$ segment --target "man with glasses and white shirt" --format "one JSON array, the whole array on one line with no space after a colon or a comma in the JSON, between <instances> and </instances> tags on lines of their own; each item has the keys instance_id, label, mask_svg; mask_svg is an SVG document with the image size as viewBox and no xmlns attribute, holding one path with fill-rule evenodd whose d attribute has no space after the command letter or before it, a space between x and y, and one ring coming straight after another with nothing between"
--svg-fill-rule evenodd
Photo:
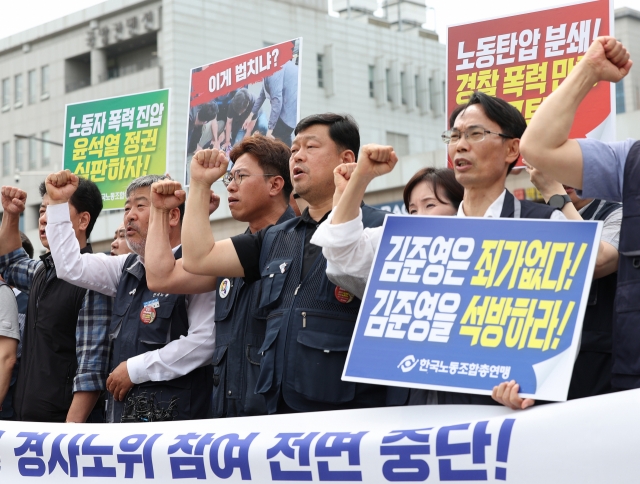
<instances>
[{"instance_id":1,"label":"man with glasses and white shirt","mask_svg":"<svg viewBox=\"0 0 640 484\"><path fill-rule=\"evenodd\" d=\"M457 181L464 187L464 197L456 215L464 217L551 219L555 220L580 219L568 196L560 183L547 179L539 172L533 171L532 178L548 205L518 200L505 188L506 178L520 156L519 141L526 128L526 123L521 113L506 101L475 91L467 104L456 108L450 118L451 129L442 134L442 139L447 145ZM325 222L318 229L311 243L323 246L323 254L328 260L328 270L353 275L353 267L363 267L363 259L370 259L372 265L375 248L379 243L364 240L374 237L381 238L382 228L366 229L370 232L365 236L361 221L362 212L354 219L346 214L358 213L353 210L348 210L339 203ZM360 200L367 184L357 181L358 177L367 178L367 171L374 171L377 177L390 172L393 166L385 156L364 158L352 174L340 200ZM437 399L438 404L490 404L495 403L489 396L444 392L438 392ZM516 384L512 383L508 388L509 393ZM362 193L350 194L354 190Z\"/></svg>"}]
</instances>

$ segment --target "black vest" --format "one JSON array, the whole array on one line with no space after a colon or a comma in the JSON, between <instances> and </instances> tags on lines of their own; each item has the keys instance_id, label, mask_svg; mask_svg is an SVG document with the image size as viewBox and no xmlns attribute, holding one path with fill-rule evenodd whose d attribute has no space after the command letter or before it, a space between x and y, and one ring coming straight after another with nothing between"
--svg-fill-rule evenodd
<instances>
[{"instance_id":1,"label":"black vest","mask_svg":"<svg viewBox=\"0 0 640 484\"><path fill-rule=\"evenodd\" d=\"M218 278L219 289L216 295L215 317L216 327L216 346L213 358L213 382L212 417L227 417L261 415L267 414L264 396L254 392L260 369L261 355L259 350L264 341L266 325L266 316L257 311L260 292L260 281L245 285L244 278L237 278ZM293 210L289 206L277 222L282 223L295 217Z\"/></svg>"},{"instance_id":2,"label":"black vest","mask_svg":"<svg viewBox=\"0 0 640 484\"><path fill-rule=\"evenodd\" d=\"M65 422L73 397L73 382L78 366L76 352L76 328L79 314L87 289L80 288L57 278L54 263L50 253L40 257L43 262L37 269L32 281L29 296L27 314L23 337L22 354L13 401L17 419L22 421ZM91 248L88 244L81 252L91 252Z\"/></svg>"},{"instance_id":3,"label":"black vest","mask_svg":"<svg viewBox=\"0 0 640 484\"><path fill-rule=\"evenodd\" d=\"M135 253L127 258L115 298L112 319L109 330L110 338L113 344L109 368L114 369L122 362L130 358L144 353L162 348L170 342L188 334L189 327L185 299L185 295L155 293L147 288L144 265L139 261ZM145 391L149 397L154 393L161 407L166 408L172 397L177 397L177 411L174 415L174 420L200 419L208 417L209 401L212 380L210 370L211 366L207 365L196 369L188 374L170 381L149 381L133 387L123 402L115 402L110 393L107 411L107 421L120 423L125 403ZM143 321L142 311L146 304L157 299L154 320L148 324ZM181 248L175 254L176 259L181 258Z\"/></svg>"},{"instance_id":4,"label":"black vest","mask_svg":"<svg viewBox=\"0 0 640 484\"><path fill-rule=\"evenodd\" d=\"M569 400L609 393L613 391L611 386L612 350L612 327L614 314L614 304L617 281L617 273L615 272L607 276L592 281L590 292L584 318L580 348L574 367L568 394ZM583 220L599 220L603 221L614 211L621 208L621 203L609 202L595 199L591 203L582 214Z\"/></svg>"},{"instance_id":5,"label":"black vest","mask_svg":"<svg viewBox=\"0 0 640 484\"><path fill-rule=\"evenodd\" d=\"M640 387L640 141L634 143L629 152L625 163L622 194L623 200L623 216L621 227L619 250L618 281L616 294L613 339L613 366L612 384L615 388L630 389Z\"/></svg>"},{"instance_id":6,"label":"black vest","mask_svg":"<svg viewBox=\"0 0 640 484\"><path fill-rule=\"evenodd\" d=\"M550 219L553 213L557 209L544 204L534 202L517 200L507 189L500 218ZM482 395L450 392L438 391L438 404L463 404L486 405L499 405L488 395ZM413 394L424 390L412 390L412 401L419 401L419 396Z\"/></svg>"},{"instance_id":7,"label":"black vest","mask_svg":"<svg viewBox=\"0 0 640 484\"><path fill-rule=\"evenodd\" d=\"M268 314L264 344L260 349L263 357L256 391L265 395L268 414L277 412L280 397L293 410L303 412L400 405L406 402L409 391L405 389L342 381L341 377L361 301L357 298L346 298L336 292L336 287L326 276L327 262L321 252L303 280L301 278L306 226L295 219L270 228L264 238L260 257L261 277L261 289L259 307ZM364 205L362 209L364 227L381 226L386 212Z\"/></svg>"}]
</instances>

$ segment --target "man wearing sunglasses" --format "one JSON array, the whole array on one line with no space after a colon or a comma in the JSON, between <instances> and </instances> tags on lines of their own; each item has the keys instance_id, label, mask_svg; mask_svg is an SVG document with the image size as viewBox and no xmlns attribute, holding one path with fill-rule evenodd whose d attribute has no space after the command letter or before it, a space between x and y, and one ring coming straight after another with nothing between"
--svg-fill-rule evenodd
<instances>
[{"instance_id":1,"label":"man wearing sunglasses","mask_svg":"<svg viewBox=\"0 0 640 484\"><path fill-rule=\"evenodd\" d=\"M152 216L147 247L147 253L154 262L147 272L148 285L155 290L164 292L173 287L185 287L190 284L190 290L198 292L217 291L215 312L216 340L213 361L212 417L232 417L267 414L263 395L254 393L262 357L259 351L265 337L266 317L257 307L255 302L260 292L260 281L248 284L240 277L217 277L196 275L185 273L180 264L171 259L161 242L166 239L161 226L162 212L177 206L181 201L175 197L175 190L182 190L178 182L164 181L174 190L162 196L154 185ZM289 173L290 150L282 141L269 139L261 135L254 135L243 140L232 149L229 156L234 163L232 170L224 175L222 180L227 188L229 207L234 219L248 223L247 235L253 234L267 227L294 218L295 214L289 206L289 199L292 189Z\"/></svg>"}]
</instances>

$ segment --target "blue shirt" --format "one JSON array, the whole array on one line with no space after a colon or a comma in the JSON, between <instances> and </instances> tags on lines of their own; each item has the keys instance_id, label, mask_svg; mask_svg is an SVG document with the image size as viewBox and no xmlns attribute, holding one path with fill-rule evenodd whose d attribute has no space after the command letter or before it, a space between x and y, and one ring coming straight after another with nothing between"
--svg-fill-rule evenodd
<instances>
[{"instance_id":1,"label":"blue shirt","mask_svg":"<svg viewBox=\"0 0 640 484\"><path fill-rule=\"evenodd\" d=\"M578 139L583 157L583 189L578 191L578 195L583 198L596 198L611 201L622 202L623 180L625 163L629 152L636 140L631 139L609 143L593 139Z\"/></svg>"},{"instance_id":2,"label":"blue shirt","mask_svg":"<svg viewBox=\"0 0 640 484\"><path fill-rule=\"evenodd\" d=\"M268 123L268 129L273 130L279 118L289 127L293 128L297 125L298 87L298 80L299 66L292 61L288 61L282 68L270 76L264 79L262 88L252 111L253 119L257 119L257 114L268 95L271 105L271 111Z\"/></svg>"}]
</instances>

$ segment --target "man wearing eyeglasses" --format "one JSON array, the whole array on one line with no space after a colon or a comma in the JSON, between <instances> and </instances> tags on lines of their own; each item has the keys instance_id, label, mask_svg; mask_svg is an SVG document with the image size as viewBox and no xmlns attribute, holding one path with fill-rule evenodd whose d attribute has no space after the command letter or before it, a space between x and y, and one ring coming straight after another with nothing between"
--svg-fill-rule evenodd
<instances>
[{"instance_id":1,"label":"man wearing eyeglasses","mask_svg":"<svg viewBox=\"0 0 640 484\"><path fill-rule=\"evenodd\" d=\"M543 204L517 199L505 187L506 178L515 165L520 155L519 146L520 139L526 128L526 121L518 110L504 100L476 91L467 104L456 108L450 117L451 129L442 134L442 139L448 146L448 154L453 163L456 179L464 188L464 196L458 210L458 216L465 217L548 219L565 220L564 210L574 219L575 209L561 184L549 179L538 186L547 204ZM438 404L490 404L495 403L489 396L447 392L438 392ZM526 405L532 405L534 400L527 400Z\"/></svg>"},{"instance_id":2,"label":"man wearing eyeglasses","mask_svg":"<svg viewBox=\"0 0 640 484\"><path fill-rule=\"evenodd\" d=\"M212 183L224 173L228 162L224 154L215 150L200 152L193 157L191 186L185 217L183 241L185 250L183 262L184 269L195 274L243 277L246 282L261 281L261 291L255 303L266 317L265 343L258 350L262 357L256 392L264 395L269 414L386 406L406 403L408 390L342 381L341 376L361 301L350 293L331 283L326 276L326 261L320 248L309 241L319 225L332 210L335 187L333 171L338 164L354 162L359 149L360 139L357 125L351 116L328 113L306 117L296 127L289 166L293 186L297 194L309 204L301 216L255 233L241 235L225 240L215 241L206 221L205 201L204 196ZM363 224L370 227L382 225L385 213L363 204Z\"/></svg>"},{"instance_id":3,"label":"man wearing eyeglasses","mask_svg":"<svg viewBox=\"0 0 640 484\"><path fill-rule=\"evenodd\" d=\"M451 129L442 134L442 139L448 146L448 154L453 163L456 179L464 188L464 197L458 211L458 216L466 216L496 218L525 218L566 220L561 210L573 210L570 198L559 183L552 183L540 188L547 205L517 200L505 187L506 178L515 165L520 155L519 148L520 139L526 128L526 121L518 110L504 100L477 91L471 97L467 104L456 108L450 118Z\"/></svg>"},{"instance_id":4,"label":"man wearing eyeglasses","mask_svg":"<svg viewBox=\"0 0 640 484\"><path fill-rule=\"evenodd\" d=\"M255 302L260 292L260 282L247 283L240 277L217 277L188 274L169 256L161 241L166 239L161 226L162 212L179 205L180 201L174 194L180 187L178 182L164 181L164 186L174 191L165 195L154 185L152 199L154 212L150 226L147 253L152 263L147 272L148 285L155 290L165 292L172 288L191 284L191 290L202 292L217 290L215 315L216 329L216 340L213 363L212 417L234 417L266 414L266 407L263 396L255 392L262 357L258 351L264 342L266 325L266 314L258 309ZM268 139L260 134L244 139L231 150L230 157L234 164L232 170L224 175L223 182L227 188L229 207L234 219L249 223L245 235L253 234L267 227L294 218L295 214L289 206L289 198L292 188L289 172L290 149L281 141Z\"/></svg>"}]
</instances>

